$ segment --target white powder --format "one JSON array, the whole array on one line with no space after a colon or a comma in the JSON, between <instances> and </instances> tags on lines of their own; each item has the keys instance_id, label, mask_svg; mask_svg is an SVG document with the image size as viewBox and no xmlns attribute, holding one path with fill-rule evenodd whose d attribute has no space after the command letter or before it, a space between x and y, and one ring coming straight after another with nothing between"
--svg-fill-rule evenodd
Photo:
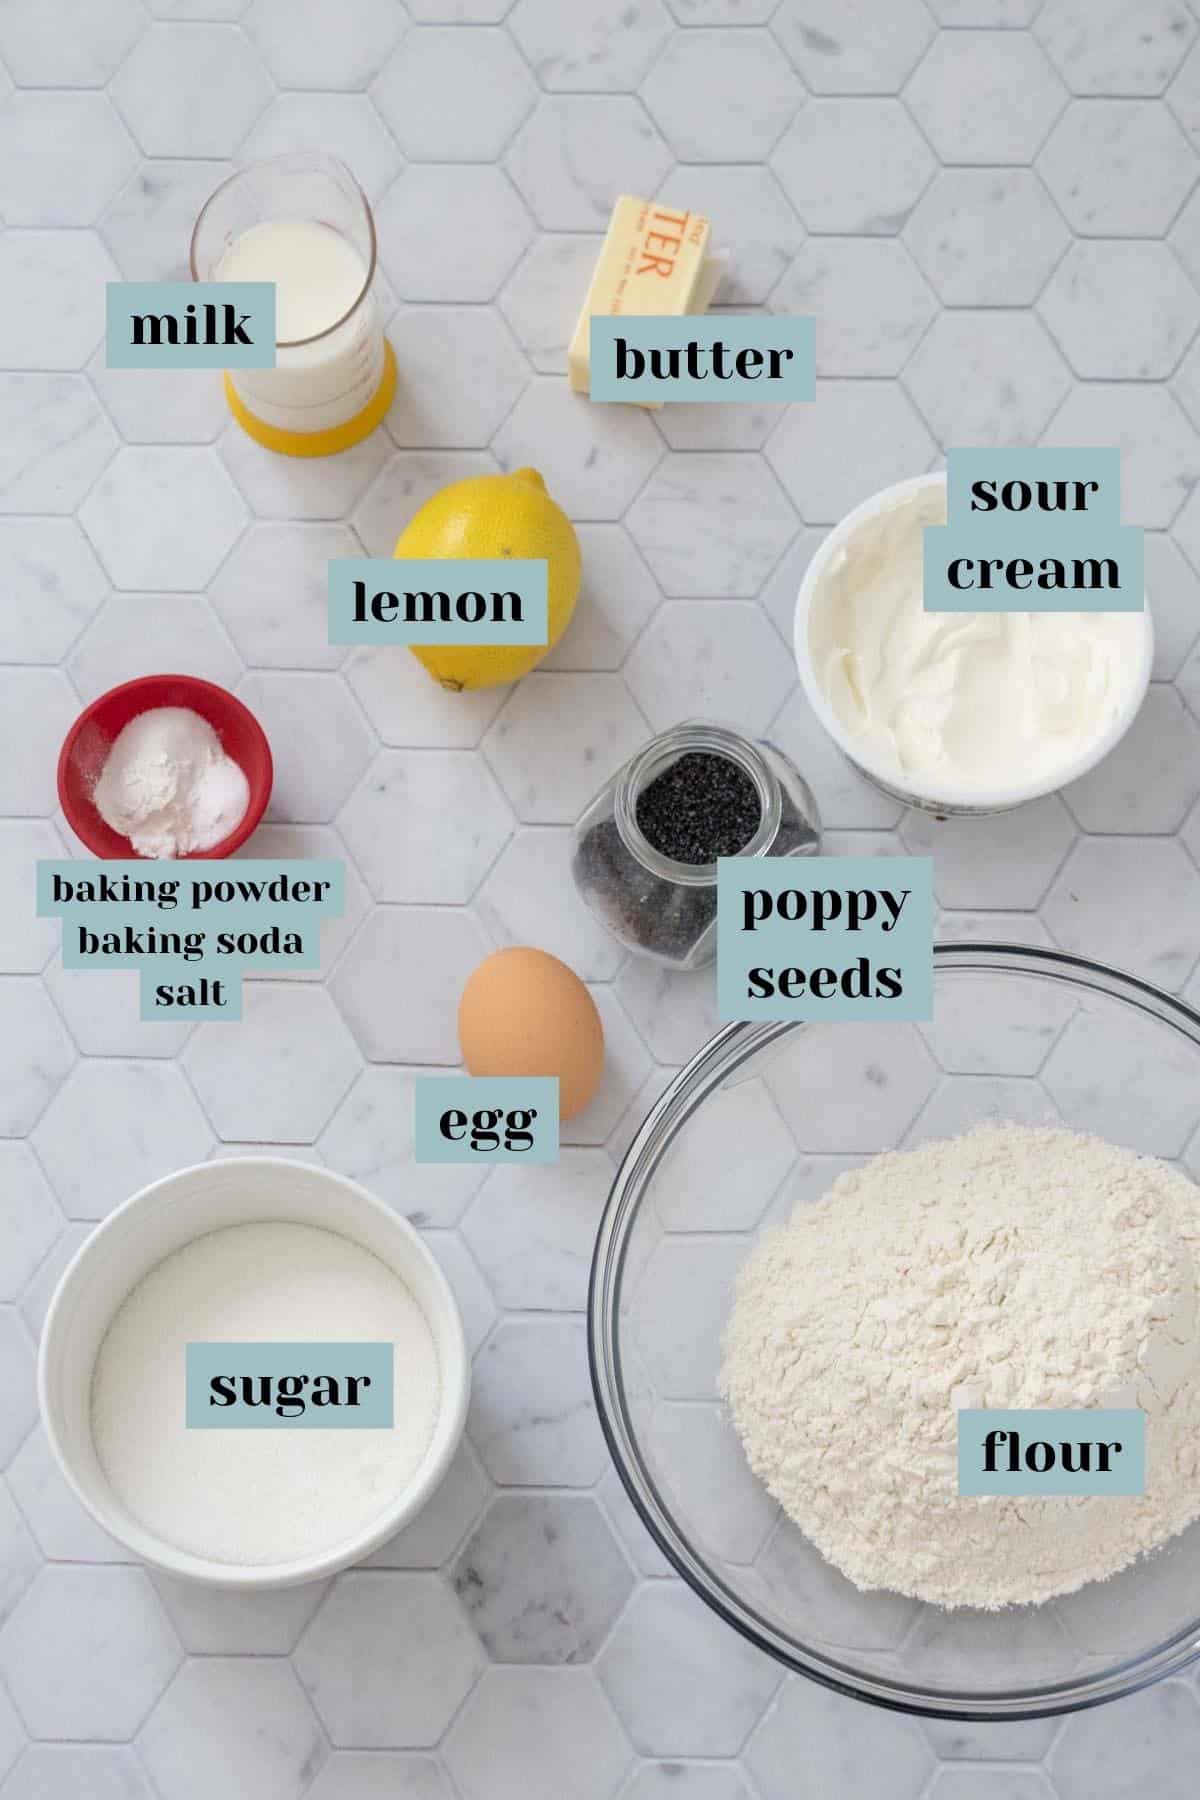
<instances>
[{"instance_id":1,"label":"white powder","mask_svg":"<svg viewBox=\"0 0 1200 1800\"><path fill-rule=\"evenodd\" d=\"M220 1229L193 1241L153 1268L125 1299L102 1342L92 1378L92 1432L98 1459L115 1492L141 1524L175 1546L216 1561L244 1565L284 1562L327 1551L366 1527L405 1489L417 1471L432 1438L439 1408L440 1382L436 1347L429 1324L406 1286L381 1260L339 1235L295 1223L262 1223ZM391 1341L394 1345L394 1424L392 1429L187 1429L185 1422L185 1347L189 1342L332 1342Z\"/></svg>"},{"instance_id":2,"label":"white powder","mask_svg":"<svg viewBox=\"0 0 1200 1800\"><path fill-rule=\"evenodd\" d=\"M179 706L150 709L131 720L114 740L92 795L98 811L110 828L129 838L137 854L150 858L169 858L211 848L231 833L244 817L250 796L247 778L238 764L225 753L211 725L194 711Z\"/></svg>"},{"instance_id":3,"label":"white powder","mask_svg":"<svg viewBox=\"0 0 1200 1800\"><path fill-rule=\"evenodd\" d=\"M1162 1163L1066 1130L997 1125L908 1152L887 1153L840 1177L818 1204L798 1206L790 1223L758 1243L740 1274L726 1337L722 1386L752 1467L808 1538L858 1587L890 1589L941 1605L990 1608L1049 1599L1116 1572L1200 1517L1200 1366L1197 1337L1200 1194L1189 1179ZM956 1408L1084 1408L1138 1406L1147 1413L1145 1497L958 1497Z\"/></svg>"}]
</instances>

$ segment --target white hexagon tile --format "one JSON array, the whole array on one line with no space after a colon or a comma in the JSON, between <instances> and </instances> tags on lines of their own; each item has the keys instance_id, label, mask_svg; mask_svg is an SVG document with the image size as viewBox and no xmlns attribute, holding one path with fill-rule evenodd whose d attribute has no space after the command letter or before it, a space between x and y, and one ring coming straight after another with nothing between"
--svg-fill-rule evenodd
<instances>
[{"instance_id":1,"label":"white hexagon tile","mask_svg":"<svg viewBox=\"0 0 1200 1800\"><path fill-rule=\"evenodd\" d=\"M1200 3L1150 0L5 0L0 9L0 707L9 745L0 782L0 1800L898 1800L1183 1800L1200 1756L1200 1686L1190 1675L1069 1721L1005 1725L902 1720L789 1676L697 1603L644 1530L614 1473L590 1398L585 1329L589 1253L614 1170L646 1107L717 1024L710 976L675 976L630 958L573 893L570 828L599 785L656 729L709 712L775 738L812 780L834 851L933 854L944 935L1041 943L1115 962L1195 1003L1200 976ZM153 1579L79 1507L37 1423L33 1359L51 1291L70 1253L124 1196L180 1164L276 1147L361 1181L423 1231L459 1296L475 1361L467 1434L435 1504L358 1568L323 1584L255 1598ZM795 682L789 636L796 587L823 533L862 498L966 443L1120 446L1125 520L1143 527L1157 644L1150 699L1118 754L1059 796L990 820L918 815L863 782L831 748ZM722 1097L675 1167L676 1190L720 1192L710 1210L661 1205L630 1308L638 1381L658 1384L657 1441L692 1490L706 1546L855 1637L862 1610L751 1481L716 1402L712 1343L751 1235L883 1143L918 1142L983 1108L1117 1132L1200 1168L1186 1068L1152 1085L1128 1043L1050 1003L997 1018L991 1061L978 1057L967 1009L820 1053L805 1045ZM348 912L324 926L321 970L247 980L242 1023L140 1027L132 977L65 970L55 928L32 911L34 861L76 850L55 802L54 758L79 707L124 678L169 667L233 687L265 723L277 762L269 819L243 854L343 857ZM401 382L382 430L338 459L274 458L230 424L215 375L129 374L104 367L104 283L186 277L189 231L202 202L237 162L314 147L350 163L375 206L382 297ZM539 467L579 531L585 582L575 622L540 670L512 690L444 694L403 651L327 644L323 568L331 556L388 555L412 512L450 480ZM590 404L566 386L566 349L614 196L624 189L709 213L726 260L716 305L816 315L818 382L813 404L643 410ZM413 1080L460 1063L454 1011L465 978L489 948L535 942L576 967L597 999L612 1054L606 1082L551 1169L416 1168ZM931 1632L901 1600L870 1613L873 1653L936 1678L952 1672L970 1626ZM1119 1651L1084 1600L1046 1619L1030 1653ZM688 1303L667 1316L654 1302L663 1274ZM830 1102L815 1112L795 1100L814 1073Z\"/></svg>"}]
</instances>

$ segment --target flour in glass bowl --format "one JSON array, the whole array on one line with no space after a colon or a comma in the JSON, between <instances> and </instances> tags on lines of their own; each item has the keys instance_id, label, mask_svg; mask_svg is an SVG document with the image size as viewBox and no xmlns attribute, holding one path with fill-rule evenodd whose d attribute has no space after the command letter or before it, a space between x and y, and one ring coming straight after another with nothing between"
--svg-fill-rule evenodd
<instances>
[{"instance_id":1,"label":"flour in glass bowl","mask_svg":"<svg viewBox=\"0 0 1200 1800\"><path fill-rule=\"evenodd\" d=\"M1041 1602L1115 1573L1200 1518L1200 1378L1197 1271L1200 1266L1200 1192L1188 1178L1161 1162L1067 1130L998 1124L910 1151L886 1153L836 1179L827 1194L756 1245L740 1273L724 1343L723 1391L752 1468L811 1542L860 1589L888 1589L942 1606L998 1607ZM1139 1407L1146 1412L1146 1491L1143 1497L960 1497L957 1490L957 1408Z\"/></svg>"},{"instance_id":2,"label":"flour in glass bowl","mask_svg":"<svg viewBox=\"0 0 1200 1800\"><path fill-rule=\"evenodd\" d=\"M243 1566L283 1563L320 1555L365 1530L413 1481L432 1439L439 1409L440 1380L437 1350L429 1323L403 1280L381 1260L341 1235L295 1222L263 1222L216 1229L167 1256L133 1288L109 1326L95 1362L91 1399L92 1434L98 1460L115 1494L142 1526L177 1548L213 1561ZM185 1353L188 1342L392 1342L394 1424L392 1429L188 1429L185 1423Z\"/></svg>"}]
</instances>

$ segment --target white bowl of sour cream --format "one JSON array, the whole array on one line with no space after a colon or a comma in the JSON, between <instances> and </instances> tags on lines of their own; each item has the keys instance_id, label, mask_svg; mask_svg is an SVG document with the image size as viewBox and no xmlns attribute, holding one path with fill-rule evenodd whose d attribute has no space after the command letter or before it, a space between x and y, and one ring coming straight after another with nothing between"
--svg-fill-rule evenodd
<instances>
[{"instance_id":1,"label":"white bowl of sour cream","mask_svg":"<svg viewBox=\"0 0 1200 1800\"><path fill-rule=\"evenodd\" d=\"M926 613L923 604L923 529L946 522L946 476L941 471L900 482L862 502L828 534L806 571L796 605L794 639L800 681L819 721L850 761L875 784L911 805L940 813L981 814L1005 810L1057 790L1085 774L1114 748L1139 712L1150 678L1154 638L1148 601L1143 612Z\"/></svg>"}]
</instances>

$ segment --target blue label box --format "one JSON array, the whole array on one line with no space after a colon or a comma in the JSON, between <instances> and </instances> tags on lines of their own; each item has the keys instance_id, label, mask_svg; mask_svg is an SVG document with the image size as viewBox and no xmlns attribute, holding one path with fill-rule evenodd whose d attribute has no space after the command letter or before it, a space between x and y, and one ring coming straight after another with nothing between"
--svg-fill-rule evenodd
<instances>
[{"instance_id":1,"label":"blue label box","mask_svg":"<svg viewBox=\"0 0 1200 1800\"><path fill-rule=\"evenodd\" d=\"M141 1020L151 1023L180 1018L236 1020L242 1018L242 970L317 969L320 965L320 924L324 918L345 913L345 864L334 859L250 859L204 860L40 861L37 866L37 914L63 920L63 960L65 968L140 969Z\"/></svg>"},{"instance_id":2,"label":"blue label box","mask_svg":"<svg viewBox=\"0 0 1200 1800\"><path fill-rule=\"evenodd\" d=\"M329 640L331 644L477 645L488 644L545 646L548 641L548 576L546 559L440 559L336 558L328 564Z\"/></svg>"},{"instance_id":3,"label":"blue label box","mask_svg":"<svg viewBox=\"0 0 1200 1800\"><path fill-rule=\"evenodd\" d=\"M193 1342L185 1347L186 1428L191 1429L390 1429L393 1424L393 1345L389 1342L271 1342Z\"/></svg>"},{"instance_id":4,"label":"blue label box","mask_svg":"<svg viewBox=\"0 0 1200 1800\"><path fill-rule=\"evenodd\" d=\"M274 283L197 282L123 282L106 284L106 361L109 368L136 369L231 369L272 368L276 366L276 288Z\"/></svg>"},{"instance_id":5,"label":"blue label box","mask_svg":"<svg viewBox=\"0 0 1200 1800\"><path fill-rule=\"evenodd\" d=\"M924 857L819 857L807 858L725 858L718 861L717 969L719 1018L725 1022L886 1019L904 1021L932 1019L933 859Z\"/></svg>"},{"instance_id":6,"label":"blue label box","mask_svg":"<svg viewBox=\"0 0 1200 1800\"><path fill-rule=\"evenodd\" d=\"M947 452L948 524L924 528L924 609L929 612L1125 612L1145 609L1143 531L1120 523L1120 474L1117 448L1070 449L952 449Z\"/></svg>"},{"instance_id":7,"label":"blue label box","mask_svg":"<svg viewBox=\"0 0 1200 1800\"><path fill-rule=\"evenodd\" d=\"M453 1075L418 1077L414 1085L414 1158L417 1163L509 1163L551 1164L559 1161L559 1085L557 1077L474 1077Z\"/></svg>"},{"instance_id":8,"label":"blue label box","mask_svg":"<svg viewBox=\"0 0 1200 1800\"><path fill-rule=\"evenodd\" d=\"M1145 1414L1139 1409L961 1409L958 1413L958 1491L961 1496L1005 1495L1014 1496L1139 1496L1145 1493Z\"/></svg>"},{"instance_id":9,"label":"blue label box","mask_svg":"<svg viewBox=\"0 0 1200 1800\"><path fill-rule=\"evenodd\" d=\"M683 315L593 315L590 325L590 398L593 402L786 403L815 399L815 318L808 316L749 314ZM671 372L656 376L655 367Z\"/></svg>"}]
</instances>

